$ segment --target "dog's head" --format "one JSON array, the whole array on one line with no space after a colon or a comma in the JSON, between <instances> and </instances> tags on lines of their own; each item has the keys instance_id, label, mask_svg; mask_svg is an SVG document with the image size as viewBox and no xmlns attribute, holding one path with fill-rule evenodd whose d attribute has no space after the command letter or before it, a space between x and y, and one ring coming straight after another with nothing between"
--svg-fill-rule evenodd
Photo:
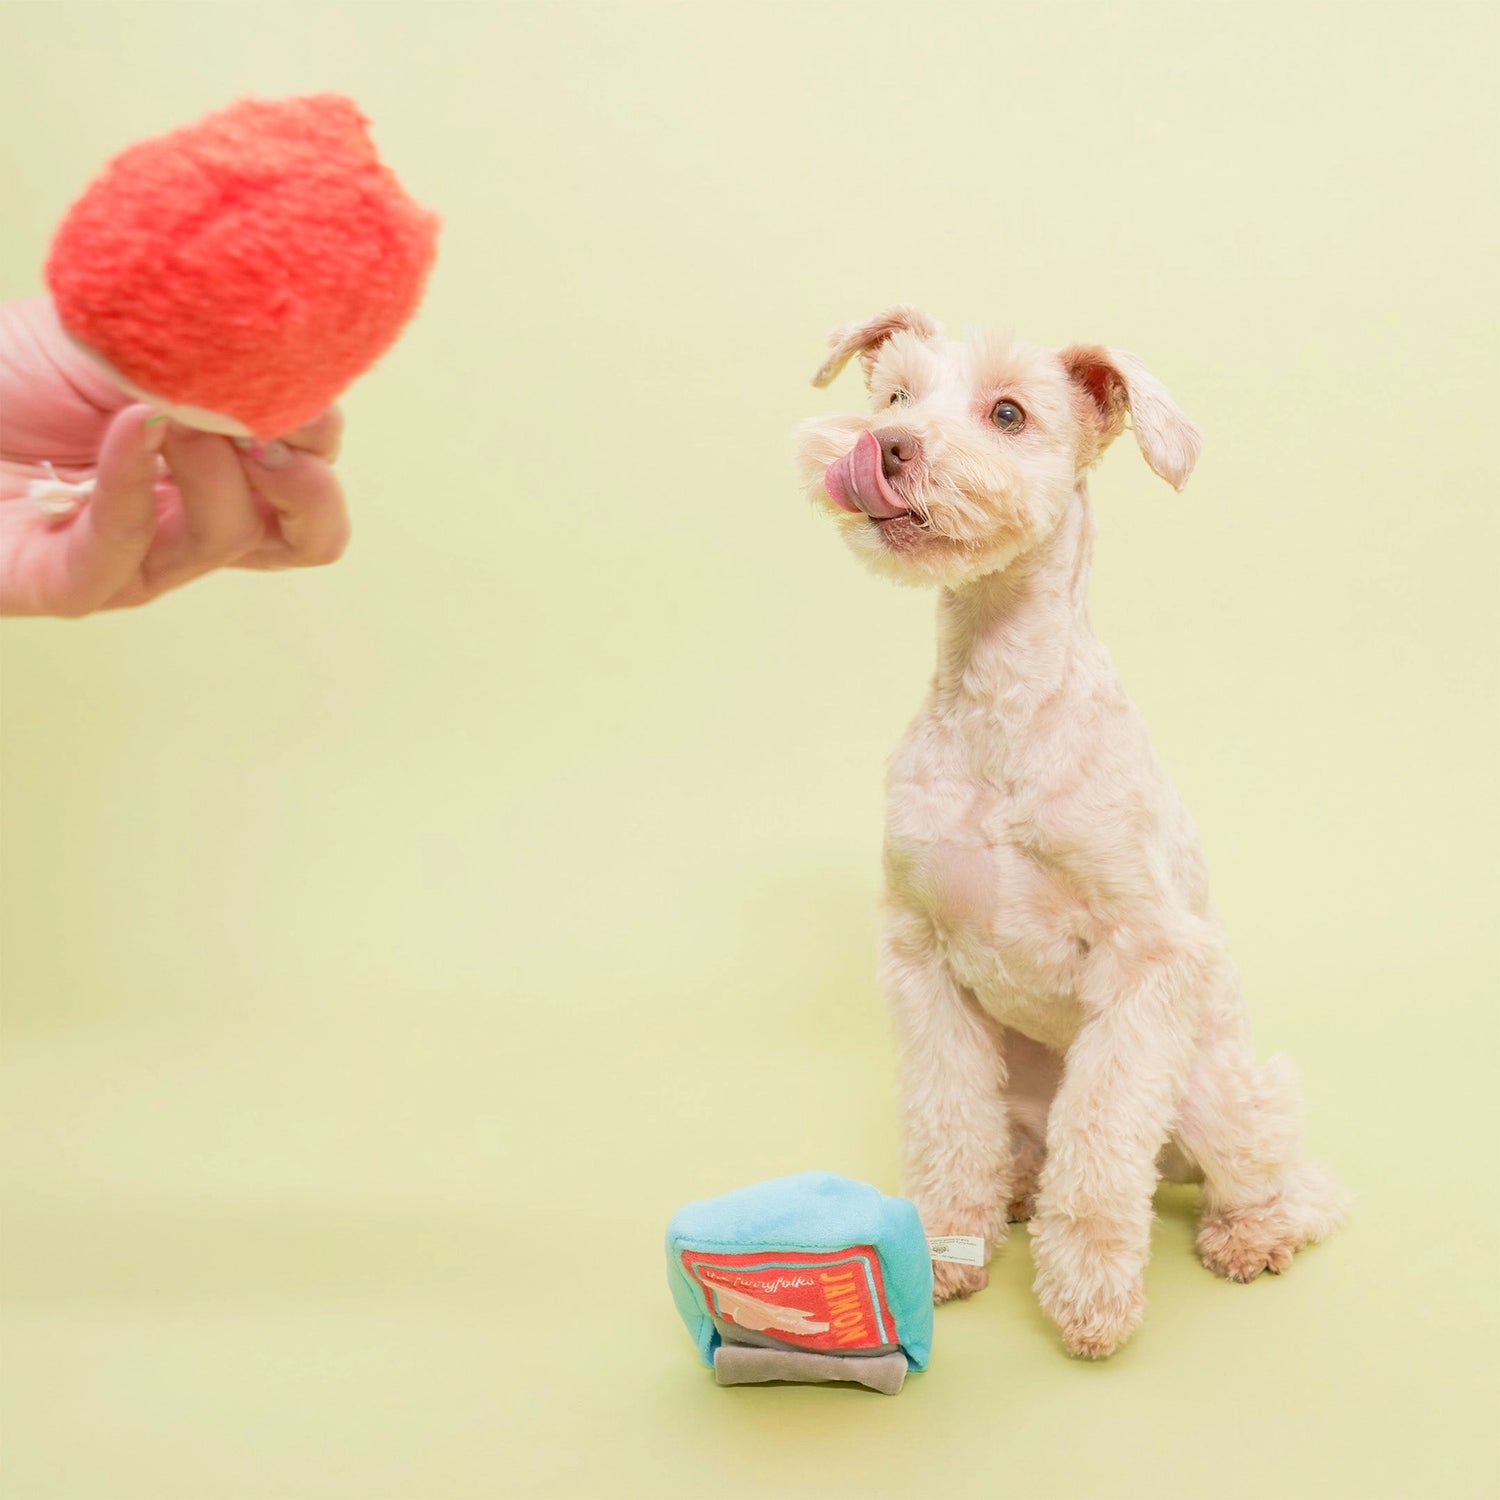
<instances>
[{"instance_id":1,"label":"dog's head","mask_svg":"<svg viewBox=\"0 0 1500 1500\"><path fill-rule=\"evenodd\" d=\"M846 541L867 563L901 582L955 585L1002 569L1050 535L1085 473L1129 422L1150 468L1179 489L1186 483L1202 444L1199 433L1136 356L1091 345L1048 351L987 333L954 342L920 310L902 304L863 324L837 328L830 339L831 352L812 383L826 386L856 354L864 368L873 411L813 419L799 429L795 454L808 497L837 516Z\"/></svg>"}]
</instances>

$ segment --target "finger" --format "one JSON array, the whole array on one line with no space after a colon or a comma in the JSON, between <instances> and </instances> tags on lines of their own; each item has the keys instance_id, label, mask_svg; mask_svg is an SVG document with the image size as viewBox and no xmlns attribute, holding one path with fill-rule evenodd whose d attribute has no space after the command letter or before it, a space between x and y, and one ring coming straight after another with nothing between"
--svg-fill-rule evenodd
<instances>
[{"instance_id":1,"label":"finger","mask_svg":"<svg viewBox=\"0 0 1500 1500\"><path fill-rule=\"evenodd\" d=\"M62 562L53 581L57 613L84 614L100 608L137 579L153 540L157 525L155 484L159 471L157 456L164 438L164 423L152 421L153 411L140 404L126 409L111 423L100 452L95 487L84 509L65 530L54 533L62 548Z\"/></svg>"},{"instance_id":2,"label":"finger","mask_svg":"<svg viewBox=\"0 0 1500 1500\"><path fill-rule=\"evenodd\" d=\"M342 487L329 465L319 458L276 440L263 446L259 460L245 455L243 461L253 480L255 490L274 511L278 534L240 560L241 566L270 567L325 566L341 557L350 539L350 523Z\"/></svg>"},{"instance_id":3,"label":"finger","mask_svg":"<svg viewBox=\"0 0 1500 1500\"><path fill-rule=\"evenodd\" d=\"M248 480L229 439L169 422L162 452L179 494L180 503L162 523L161 531L146 564L146 578L157 591L172 588L219 567L230 564L264 540L265 529Z\"/></svg>"},{"instance_id":4,"label":"finger","mask_svg":"<svg viewBox=\"0 0 1500 1500\"><path fill-rule=\"evenodd\" d=\"M310 453L330 464L336 461L341 447L344 424L343 414L338 407L331 407L315 419L281 438L288 446Z\"/></svg>"}]
</instances>

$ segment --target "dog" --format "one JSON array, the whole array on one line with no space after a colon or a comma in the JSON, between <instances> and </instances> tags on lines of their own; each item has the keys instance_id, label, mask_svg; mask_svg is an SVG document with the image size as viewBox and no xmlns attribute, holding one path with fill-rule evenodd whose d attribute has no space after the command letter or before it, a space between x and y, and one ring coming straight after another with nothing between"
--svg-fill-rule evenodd
<instances>
[{"instance_id":1,"label":"dog","mask_svg":"<svg viewBox=\"0 0 1500 1500\"><path fill-rule=\"evenodd\" d=\"M889 764L879 972L900 1045L906 1186L930 1234L982 1237L986 1266L934 1264L936 1302L980 1290L1010 1221L1030 1219L1039 1300L1076 1356L1107 1357L1139 1327L1157 1180L1202 1183L1197 1249L1207 1268L1237 1283L1286 1269L1296 1251L1331 1234L1347 1212L1344 1189L1300 1154L1300 1085L1284 1056L1256 1067L1242 989L1210 894L1201 843L1088 616L1086 596L1094 528L1086 475L1128 423L1151 470L1181 490L1200 452L1201 435L1137 357L1092 344L1051 351L987 333L951 341L924 312L904 304L836 332L814 385L827 386L856 355L864 367L873 412L813 419L797 429L796 458L803 486L861 560L887 578L940 589L937 665L926 701Z\"/></svg>"}]
</instances>

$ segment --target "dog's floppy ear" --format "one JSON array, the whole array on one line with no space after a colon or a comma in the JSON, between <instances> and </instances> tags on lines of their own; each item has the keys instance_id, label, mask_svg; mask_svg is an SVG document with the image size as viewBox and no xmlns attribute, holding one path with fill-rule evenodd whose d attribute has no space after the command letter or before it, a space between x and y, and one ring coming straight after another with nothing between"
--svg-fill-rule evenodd
<instances>
[{"instance_id":1,"label":"dog's floppy ear","mask_svg":"<svg viewBox=\"0 0 1500 1500\"><path fill-rule=\"evenodd\" d=\"M897 304L863 323L842 325L832 332L828 340L831 352L811 381L815 387L824 387L830 384L854 355L858 354L868 379L881 345L897 331L910 330L924 339L940 337L942 328L919 309L909 304Z\"/></svg>"},{"instance_id":2,"label":"dog's floppy ear","mask_svg":"<svg viewBox=\"0 0 1500 1500\"><path fill-rule=\"evenodd\" d=\"M1177 406L1167 391L1135 355L1094 345L1075 345L1061 351L1060 358L1069 375L1086 398L1081 404L1096 434L1098 454L1124 429L1127 414L1138 444L1150 468L1180 491L1184 487L1202 448L1202 434Z\"/></svg>"}]
</instances>

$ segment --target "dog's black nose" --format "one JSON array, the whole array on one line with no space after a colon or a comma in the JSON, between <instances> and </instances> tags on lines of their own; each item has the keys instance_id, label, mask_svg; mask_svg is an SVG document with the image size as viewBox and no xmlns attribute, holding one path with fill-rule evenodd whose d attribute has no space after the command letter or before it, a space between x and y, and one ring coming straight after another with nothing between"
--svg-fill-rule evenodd
<instances>
[{"instance_id":1,"label":"dog's black nose","mask_svg":"<svg viewBox=\"0 0 1500 1500\"><path fill-rule=\"evenodd\" d=\"M920 453L920 442L911 432L902 429L884 428L874 434L881 448L883 474L887 480L896 478Z\"/></svg>"}]
</instances>

